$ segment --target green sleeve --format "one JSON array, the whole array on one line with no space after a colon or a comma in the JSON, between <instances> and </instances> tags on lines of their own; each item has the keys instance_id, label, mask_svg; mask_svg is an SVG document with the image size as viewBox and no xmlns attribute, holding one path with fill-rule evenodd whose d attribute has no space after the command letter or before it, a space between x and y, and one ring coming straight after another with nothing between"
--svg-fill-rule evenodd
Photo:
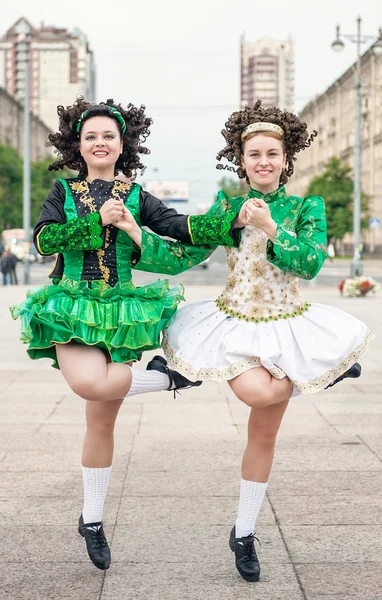
<instances>
[{"instance_id":1,"label":"green sleeve","mask_svg":"<svg viewBox=\"0 0 382 600\"><path fill-rule=\"evenodd\" d=\"M188 219L189 232L193 245L206 244L212 244L216 246L239 247L241 239L241 230L233 228L235 220L240 210L241 206L245 200L241 197L231 199L222 191L220 191L214 204L206 214L200 215L190 215Z\"/></svg>"},{"instance_id":2,"label":"green sleeve","mask_svg":"<svg viewBox=\"0 0 382 600\"><path fill-rule=\"evenodd\" d=\"M175 241L167 241L152 233L142 230L142 244L141 248L133 253L131 264L132 268L138 270L171 275L176 275L202 262L211 255L215 248L214 246L188 246Z\"/></svg>"},{"instance_id":3,"label":"green sleeve","mask_svg":"<svg viewBox=\"0 0 382 600\"><path fill-rule=\"evenodd\" d=\"M102 248L103 241L101 236L102 232L102 227L100 223L100 216L98 212L94 212L84 217L73 219L64 224L53 223L44 226L36 237L36 243L39 253L43 255L49 255L57 253L68 252L91 250Z\"/></svg>"},{"instance_id":4,"label":"green sleeve","mask_svg":"<svg viewBox=\"0 0 382 600\"><path fill-rule=\"evenodd\" d=\"M284 271L306 280L312 279L317 275L324 263L326 256L326 245L327 237L325 207L323 198L314 196L305 198L298 220L295 238L282 227L278 225L274 242L268 240L267 247L267 260Z\"/></svg>"}]
</instances>

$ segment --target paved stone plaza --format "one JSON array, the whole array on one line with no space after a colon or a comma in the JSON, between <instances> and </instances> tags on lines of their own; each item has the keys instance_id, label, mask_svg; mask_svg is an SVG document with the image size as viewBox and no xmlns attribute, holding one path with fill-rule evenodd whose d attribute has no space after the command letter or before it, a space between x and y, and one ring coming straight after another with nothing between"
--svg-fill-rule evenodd
<instances>
[{"instance_id":1,"label":"paved stone plaza","mask_svg":"<svg viewBox=\"0 0 382 600\"><path fill-rule=\"evenodd\" d=\"M240 475L240 461L245 442L248 408L233 397L226 384L209 383L184 393L175 400L170 392L133 397L122 407L117 424L115 461L105 514L105 529L111 544L113 562L109 572L100 572L89 562L83 541L75 530L82 503L82 485L80 465L81 444L84 433L84 401L71 392L59 372L50 368L48 361L31 361L18 339L19 323L11 322L7 306L24 298L25 287L0 287L0 515L3 534L0 573L0 600L227 600L382 600L382 340L381 296L352 299L340 298L335 287L315 285L303 288L306 300L335 305L364 320L377 334L369 353L363 361L363 376L359 380L343 382L328 392L293 399L284 418L267 496L256 531L262 543L259 553L263 573L260 583L247 583L238 576L227 540L236 515ZM187 288L187 300L216 296L220 288L193 286ZM153 353L145 355L143 368Z\"/></svg>"}]
</instances>

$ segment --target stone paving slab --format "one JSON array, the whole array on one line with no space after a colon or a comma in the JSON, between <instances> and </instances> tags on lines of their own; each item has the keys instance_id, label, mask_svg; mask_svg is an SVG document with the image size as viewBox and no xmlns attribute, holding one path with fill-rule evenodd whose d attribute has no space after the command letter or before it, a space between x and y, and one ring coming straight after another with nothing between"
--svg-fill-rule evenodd
<instances>
[{"instance_id":1,"label":"stone paving slab","mask_svg":"<svg viewBox=\"0 0 382 600\"><path fill-rule=\"evenodd\" d=\"M83 505L83 496L82 491L79 487L72 495L58 497L32 496L21 498L16 497L0 498L0 515L1 523L5 526L21 527L30 526L38 527L42 524L48 526L55 526L59 532L61 524L76 524ZM117 517L120 501L119 496L108 496L105 503L105 527L111 528ZM53 555L52 560L55 560Z\"/></svg>"},{"instance_id":2,"label":"stone paving slab","mask_svg":"<svg viewBox=\"0 0 382 600\"><path fill-rule=\"evenodd\" d=\"M175 523L170 521L159 523L148 515L145 525L144 533L135 525L117 525L114 530L112 541L112 549L116 560L143 563L147 562L147 554L149 548L150 561L157 565L173 563L177 564L181 557L181 562L188 562L200 565L215 558L215 549L219 548L219 557L226 555L232 562L233 556L228 546L229 533L233 525L225 526L217 526L201 524L190 527L180 522ZM261 547L259 551L259 560L265 562L290 562L277 526L263 526L261 536ZM160 538L160 544L155 542Z\"/></svg>"},{"instance_id":3,"label":"stone paving slab","mask_svg":"<svg viewBox=\"0 0 382 600\"><path fill-rule=\"evenodd\" d=\"M318 526L294 526L284 525L282 529L290 553L291 559L294 563L321 563L323 570L326 563L372 563L377 560L382 567L381 557L382 553L382 525L335 525L322 527Z\"/></svg>"},{"instance_id":4,"label":"stone paving slab","mask_svg":"<svg viewBox=\"0 0 382 600\"><path fill-rule=\"evenodd\" d=\"M39 562L30 563L22 562L15 562L7 563L6 568L2 569L1 578L1 587L4 600L95 600L100 597L104 576L102 572L97 570L85 570L83 564L75 560L71 562L62 563L52 562L45 564L43 568Z\"/></svg>"},{"instance_id":5,"label":"stone paving slab","mask_svg":"<svg viewBox=\"0 0 382 600\"><path fill-rule=\"evenodd\" d=\"M89 563L83 542L75 528L82 505L81 450L84 433L84 401L70 391L59 372L50 367L50 361L30 361L18 339L19 324L11 321L5 305L22 298L25 288L3 289L0 301L0 443L0 516L7 545L6 563L1 570L0 598L6 600L141 600L215 600L254 598L258 600L377 600L382 584L381 536L382 476L382 392L382 323L379 298L367 302L340 298L334 289L309 286L303 288L306 300L328 303L348 311L366 321L378 334L362 363L364 371L362 379L345 382L317 395L293 397L282 423L268 493L257 526L262 545L259 551L262 567L262 581L251 585L238 576L227 540L236 513L240 475L240 462L245 443L249 408L239 402L225 383L210 382L181 394L175 399L168 391L126 399L117 422L115 440L115 460L105 511L105 528L111 542L113 561L110 571L102 573ZM190 300L217 296L219 289L204 289L193 286L187 295ZM154 353L148 353L138 368L143 368Z\"/></svg>"},{"instance_id":6,"label":"stone paving slab","mask_svg":"<svg viewBox=\"0 0 382 600\"><path fill-rule=\"evenodd\" d=\"M56 472L43 471L38 473L34 472L1 472L0 498L6 498L13 497L24 498L33 496L44 497L69 497L82 491L82 477L80 465L76 471ZM123 478L116 473L115 478L112 473L108 494L111 496L116 495L120 496L123 488Z\"/></svg>"},{"instance_id":7,"label":"stone paving slab","mask_svg":"<svg viewBox=\"0 0 382 600\"><path fill-rule=\"evenodd\" d=\"M78 473L80 465L79 454L78 450L71 452L56 452L28 451L8 452L4 458L0 463L0 472L7 472L18 473L22 472L37 473L45 472L54 473L52 472L64 473L68 471ZM113 463L113 471L125 471L129 456L129 454L117 454Z\"/></svg>"},{"instance_id":8,"label":"stone paving slab","mask_svg":"<svg viewBox=\"0 0 382 600\"><path fill-rule=\"evenodd\" d=\"M178 563L145 564L139 563L115 563L106 576L102 596L102 600L125 600L129 598L136 600L241 600L248 597L258 600L303 600L291 563L268 562L263 568L261 582L253 584L244 581L232 568L232 555L227 557L225 561L218 559L211 553L207 561L203 563L184 563L180 554Z\"/></svg>"},{"instance_id":9,"label":"stone paving slab","mask_svg":"<svg viewBox=\"0 0 382 600\"><path fill-rule=\"evenodd\" d=\"M175 470L168 470L148 471L140 469L129 469L127 482L123 490L123 496L129 496L140 495L143 493L148 496L172 496L175 498L179 496L230 496L238 494L238 482L240 479L240 473L239 468L235 470L235 478L227 478L227 468L223 469L222 468L214 470L214 479L211 478L211 473L207 473L202 470L197 471L194 466L189 466L191 467L181 474Z\"/></svg>"},{"instance_id":10,"label":"stone paving slab","mask_svg":"<svg viewBox=\"0 0 382 600\"><path fill-rule=\"evenodd\" d=\"M182 526L193 527L201 527L214 525L225 526L231 529L236 517L237 505L237 496L223 497L200 496L196 497L177 497L175 503L173 497L167 497L141 495L141 496L123 497L119 507L117 525L135 525L139 529L142 523L167 523L171 524L181 522ZM261 509L261 514L258 521L259 527L275 525L275 517L267 498Z\"/></svg>"},{"instance_id":11,"label":"stone paving slab","mask_svg":"<svg viewBox=\"0 0 382 600\"><path fill-rule=\"evenodd\" d=\"M331 600L381 600L381 563L363 563L358 561L354 564L330 563L323 568L322 564L296 564L295 567L305 592L305 596L306 600L316 600L320 599Z\"/></svg>"},{"instance_id":12,"label":"stone paving slab","mask_svg":"<svg viewBox=\"0 0 382 600\"><path fill-rule=\"evenodd\" d=\"M274 503L275 511L278 520L282 527L285 525L319 525L323 526L332 525L382 525L382 502L381 497L366 496L357 496L355 499L352 495L344 494L339 495L317 496L314 495L285 497L278 496ZM273 494L269 495L273 498Z\"/></svg>"},{"instance_id":13,"label":"stone paving slab","mask_svg":"<svg viewBox=\"0 0 382 600\"><path fill-rule=\"evenodd\" d=\"M273 471L271 474L268 490L271 497L308 496L349 495L356 496L374 495L382 500L382 474L381 470L364 472L340 470L342 471L295 471L292 464L290 471Z\"/></svg>"},{"instance_id":14,"label":"stone paving slab","mask_svg":"<svg viewBox=\"0 0 382 600\"><path fill-rule=\"evenodd\" d=\"M275 459L273 468L274 472L294 470L292 471L339 471L343 470L360 471L373 471L382 470L382 461L377 457L364 445L360 442L358 443L342 444L338 441L337 445L323 442L319 447L318 445L301 447L301 453L296 452L296 446L292 443L285 443L284 439L281 439L275 453Z\"/></svg>"}]
</instances>

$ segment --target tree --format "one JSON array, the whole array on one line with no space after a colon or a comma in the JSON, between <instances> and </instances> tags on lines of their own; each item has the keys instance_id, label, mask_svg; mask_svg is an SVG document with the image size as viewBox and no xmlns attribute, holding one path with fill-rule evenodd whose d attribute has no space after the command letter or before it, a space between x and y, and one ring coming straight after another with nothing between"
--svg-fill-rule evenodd
<instances>
[{"instance_id":1,"label":"tree","mask_svg":"<svg viewBox=\"0 0 382 600\"><path fill-rule=\"evenodd\" d=\"M23 228L23 160L14 148L5 144L0 144L0 232L5 229ZM31 225L37 222L41 210L42 204L52 187L56 179L60 177L70 177L74 175L67 169L57 172L51 172L47 170L53 159L48 157L42 161L32 163L31 168Z\"/></svg>"},{"instance_id":2,"label":"tree","mask_svg":"<svg viewBox=\"0 0 382 600\"><path fill-rule=\"evenodd\" d=\"M23 179L23 165L22 160L17 151L12 147L4 144L0 144L0 233L3 229L18 228L22 222L22 201Z\"/></svg>"},{"instance_id":3,"label":"tree","mask_svg":"<svg viewBox=\"0 0 382 600\"><path fill-rule=\"evenodd\" d=\"M237 179L235 180L229 177L224 177L218 181L218 185L221 190L226 193L228 197L233 198L245 194L248 190L248 185L242 180Z\"/></svg>"},{"instance_id":4,"label":"tree","mask_svg":"<svg viewBox=\"0 0 382 600\"><path fill-rule=\"evenodd\" d=\"M348 166L342 165L338 158L332 157L325 166L324 172L320 175L313 178L310 183L306 194L322 196L325 200L328 232L328 239L333 237L337 239L342 239L346 233L353 231L353 220L354 184L351 175L351 170ZM368 196L363 193L361 209L363 213L363 217L361 221L361 227L367 227Z\"/></svg>"}]
</instances>

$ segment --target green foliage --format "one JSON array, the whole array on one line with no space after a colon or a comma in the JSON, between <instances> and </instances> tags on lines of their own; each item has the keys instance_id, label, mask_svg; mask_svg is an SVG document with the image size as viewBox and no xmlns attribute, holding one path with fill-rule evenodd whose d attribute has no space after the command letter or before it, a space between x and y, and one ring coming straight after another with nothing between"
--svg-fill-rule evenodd
<instances>
[{"instance_id":1,"label":"green foliage","mask_svg":"<svg viewBox=\"0 0 382 600\"><path fill-rule=\"evenodd\" d=\"M346 233L353 231L353 188L354 184L351 175L351 169L347 166L342 165L339 159L334 157L328 161L322 174L312 179L307 190L306 195L316 195L321 196L325 199L328 230L328 238L342 239ZM368 207L368 196L362 194L362 214L361 227L367 227Z\"/></svg>"},{"instance_id":2,"label":"green foliage","mask_svg":"<svg viewBox=\"0 0 382 600\"><path fill-rule=\"evenodd\" d=\"M22 160L17 151L12 147L0 144L0 234L3 229L7 229L19 227L22 222L22 205L23 183L23 165Z\"/></svg>"},{"instance_id":3,"label":"green foliage","mask_svg":"<svg viewBox=\"0 0 382 600\"><path fill-rule=\"evenodd\" d=\"M39 162L33 163L31 167L31 221L32 225L37 222L44 201L51 189L56 179L61 178L73 177L74 175L70 170L66 169L57 172L55 171L48 171L48 166L53 162L50 157Z\"/></svg>"},{"instance_id":4,"label":"green foliage","mask_svg":"<svg viewBox=\"0 0 382 600\"><path fill-rule=\"evenodd\" d=\"M219 189L226 193L228 197L233 198L247 193L248 189L248 185L242 180L236 179L236 180L229 177L223 177L218 183Z\"/></svg>"},{"instance_id":5,"label":"green foliage","mask_svg":"<svg viewBox=\"0 0 382 600\"><path fill-rule=\"evenodd\" d=\"M5 229L18 228L23 227L23 160L14 148L4 144L0 144L0 232ZM49 172L48 167L52 160L51 158L47 158L42 161L31 164L31 227L37 222L43 202L49 193L56 179L60 177L69 177L74 175L67 169L57 172Z\"/></svg>"}]
</instances>

